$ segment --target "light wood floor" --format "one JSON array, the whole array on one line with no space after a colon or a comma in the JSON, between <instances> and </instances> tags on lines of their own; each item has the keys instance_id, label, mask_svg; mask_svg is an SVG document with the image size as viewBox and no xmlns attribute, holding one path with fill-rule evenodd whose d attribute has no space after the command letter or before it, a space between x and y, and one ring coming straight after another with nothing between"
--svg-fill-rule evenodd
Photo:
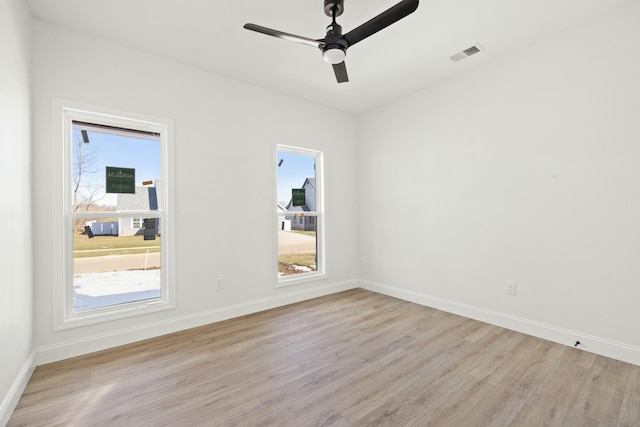
<instances>
[{"instance_id":1,"label":"light wood floor","mask_svg":"<svg viewBox=\"0 0 640 427\"><path fill-rule=\"evenodd\" d=\"M350 426L373 425L404 426L640 426L640 366L635 366L529 336L363 290L354 290L43 366L37 368L8 426Z\"/></svg>"}]
</instances>

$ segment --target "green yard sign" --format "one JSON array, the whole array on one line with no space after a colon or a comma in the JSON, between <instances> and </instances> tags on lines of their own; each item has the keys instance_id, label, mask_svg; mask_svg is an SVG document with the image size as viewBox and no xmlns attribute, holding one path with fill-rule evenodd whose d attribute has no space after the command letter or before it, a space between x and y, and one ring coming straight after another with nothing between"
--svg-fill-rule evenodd
<instances>
[{"instance_id":1,"label":"green yard sign","mask_svg":"<svg viewBox=\"0 0 640 427\"><path fill-rule=\"evenodd\" d=\"M129 168L112 167L106 166L106 193L122 193L135 194L135 169Z\"/></svg>"},{"instance_id":2,"label":"green yard sign","mask_svg":"<svg viewBox=\"0 0 640 427\"><path fill-rule=\"evenodd\" d=\"M303 206L306 204L305 189L303 188L301 189L292 189L292 206Z\"/></svg>"}]
</instances>

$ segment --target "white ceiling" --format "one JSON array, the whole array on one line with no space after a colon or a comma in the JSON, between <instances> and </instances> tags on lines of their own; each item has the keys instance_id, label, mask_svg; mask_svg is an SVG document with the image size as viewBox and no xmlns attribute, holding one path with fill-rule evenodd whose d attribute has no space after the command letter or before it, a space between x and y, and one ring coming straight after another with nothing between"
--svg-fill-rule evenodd
<instances>
[{"instance_id":1,"label":"white ceiling","mask_svg":"<svg viewBox=\"0 0 640 427\"><path fill-rule=\"evenodd\" d=\"M312 47L285 41L243 29L243 25L248 22L311 38L323 38L330 20L323 12L323 0L88 0L27 0L35 18L169 58L233 78L351 113L363 112L446 77L513 51L522 49L535 41L592 19L621 4L632 0L422 0L416 12L349 49L346 60L350 83L337 84L331 66L323 61L320 51ZM338 19L345 33L395 4L400 0L345 0L345 12ZM478 43L487 50L456 63L449 60L451 55Z\"/></svg>"}]
</instances>

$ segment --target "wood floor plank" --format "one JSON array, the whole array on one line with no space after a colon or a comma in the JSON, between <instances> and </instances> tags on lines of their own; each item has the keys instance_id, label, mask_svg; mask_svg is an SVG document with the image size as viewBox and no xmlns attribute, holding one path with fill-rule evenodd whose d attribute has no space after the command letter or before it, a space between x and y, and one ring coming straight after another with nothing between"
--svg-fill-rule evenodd
<instances>
[{"instance_id":1,"label":"wood floor plank","mask_svg":"<svg viewBox=\"0 0 640 427\"><path fill-rule=\"evenodd\" d=\"M426 405L417 413L415 418L406 427L449 426L459 426L476 425L474 415L470 410L473 408L488 396L494 392L495 386L489 382L487 378L481 380L469 375L465 377L462 377L458 383L454 384L448 389L430 405Z\"/></svg>"},{"instance_id":2,"label":"wood floor plank","mask_svg":"<svg viewBox=\"0 0 640 427\"><path fill-rule=\"evenodd\" d=\"M430 425L430 420L438 420L434 425L449 425L441 424L445 418L451 418L451 411L461 416L456 417L456 423L461 423L467 418L466 413L484 398L487 392L495 388L486 375L479 379L471 375L475 367L479 367L482 371L493 372L481 365L493 363L493 354L501 348L506 347L503 351L508 351L509 346L515 346L512 333L496 327L486 334L477 342L454 355L443 365L438 368L431 376L422 378L415 385L404 392L403 398L409 406L414 408L418 422L410 425Z\"/></svg>"},{"instance_id":3,"label":"wood floor plank","mask_svg":"<svg viewBox=\"0 0 640 427\"><path fill-rule=\"evenodd\" d=\"M527 339L510 352L511 356L486 379L496 386L492 391L492 398L482 400L467 414L467 418L471 418L480 425L491 425L500 426L513 424L518 425L514 421L530 399L534 397L540 381L544 380L565 349L546 341L527 337Z\"/></svg>"},{"instance_id":4,"label":"wood floor plank","mask_svg":"<svg viewBox=\"0 0 640 427\"><path fill-rule=\"evenodd\" d=\"M576 397L583 386L587 378L588 369L581 366L578 360L572 357L582 351L566 348L561 357L545 378L541 380L535 394L528 399L525 405L514 420L512 424L527 427L552 426L561 427L569 424Z\"/></svg>"},{"instance_id":5,"label":"wood floor plank","mask_svg":"<svg viewBox=\"0 0 640 427\"><path fill-rule=\"evenodd\" d=\"M638 404L638 396L640 396L640 368L631 366L628 378L624 396L619 415L619 425L625 427L640 426L640 404Z\"/></svg>"},{"instance_id":6,"label":"wood floor plank","mask_svg":"<svg viewBox=\"0 0 640 427\"><path fill-rule=\"evenodd\" d=\"M589 418L605 425L617 425L621 407L631 365L618 361L599 356L595 360L593 366L590 370L588 377L578 395L574 407L574 411L582 413Z\"/></svg>"},{"instance_id":7,"label":"wood floor plank","mask_svg":"<svg viewBox=\"0 0 640 427\"><path fill-rule=\"evenodd\" d=\"M411 409L394 398L390 398L374 409L353 422L353 425L372 426L370 427L385 426L391 427L398 426L403 426L415 418L415 414Z\"/></svg>"},{"instance_id":8,"label":"wood floor plank","mask_svg":"<svg viewBox=\"0 0 640 427\"><path fill-rule=\"evenodd\" d=\"M413 395L414 391L404 391L412 388L416 383L427 383L440 376L441 368L451 361L452 355L458 352L466 343L461 338L470 331L468 322L463 321L457 325L453 324L449 330L435 336L431 340L423 341L421 346L412 346L402 351L400 355L406 362L396 361L391 365L382 365L369 380L365 380L366 386L350 393L350 394L336 404L336 408L348 419L357 420L361 414L371 412L378 406L388 401L390 395L396 396L401 400L406 400L406 395ZM445 341L450 346L443 352L443 345ZM428 342L430 346L423 346ZM420 354L419 359L414 356ZM449 340L455 338L454 342Z\"/></svg>"},{"instance_id":9,"label":"wood floor plank","mask_svg":"<svg viewBox=\"0 0 640 427\"><path fill-rule=\"evenodd\" d=\"M571 411L568 416L563 425L573 427L610 427L611 425L601 423L592 419L585 415L585 413L578 411Z\"/></svg>"},{"instance_id":10,"label":"wood floor plank","mask_svg":"<svg viewBox=\"0 0 640 427\"><path fill-rule=\"evenodd\" d=\"M32 376L12 416L8 426L243 426L473 426L640 426L640 366L634 366L455 315L364 290L355 289L111 349L38 367Z\"/></svg>"}]
</instances>

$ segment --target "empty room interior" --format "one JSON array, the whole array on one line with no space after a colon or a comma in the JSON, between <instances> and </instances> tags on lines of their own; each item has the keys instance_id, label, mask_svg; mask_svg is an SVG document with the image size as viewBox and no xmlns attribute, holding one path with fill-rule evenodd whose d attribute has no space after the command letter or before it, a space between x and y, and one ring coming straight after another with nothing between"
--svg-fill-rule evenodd
<instances>
[{"instance_id":1,"label":"empty room interior","mask_svg":"<svg viewBox=\"0 0 640 427\"><path fill-rule=\"evenodd\" d=\"M0 425L221 425L305 425L480 426L491 425L640 426L640 183L640 2L633 0L482 1L466 0L284 0L280 1L10 0L0 2L0 162L5 191L0 204L0 291Z\"/></svg>"}]
</instances>

